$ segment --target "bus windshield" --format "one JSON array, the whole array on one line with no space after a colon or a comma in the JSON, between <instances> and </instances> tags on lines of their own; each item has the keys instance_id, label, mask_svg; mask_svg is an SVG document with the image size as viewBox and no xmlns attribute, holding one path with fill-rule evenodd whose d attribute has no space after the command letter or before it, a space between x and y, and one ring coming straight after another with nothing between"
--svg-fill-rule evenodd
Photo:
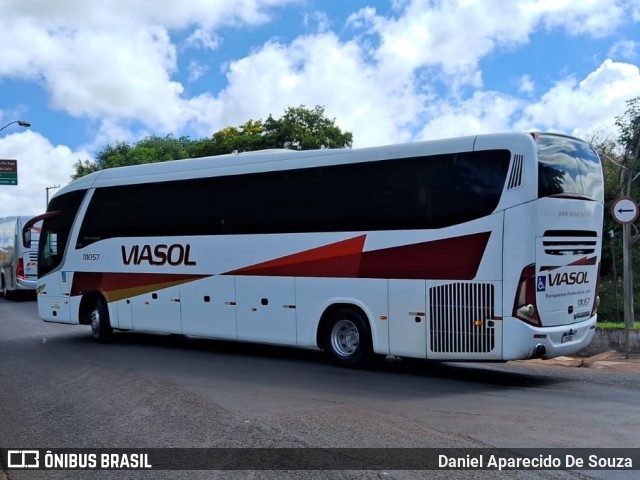
<instances>
[{"instance_id":1,"label":"bus windshield","mask_svg":"<svg viewBox=\"0 0 640 480\"><path fill-rule=\"evenodd\" d=\"M539 167L539 187L538 194L539 198L557 195L563 195L585 197L603 203L604 199L604 189L600 159L594 150L586 143L577 139L554 134L541 134L536 138Z\"/></svg>"},{"instance_id":2,"label":"bus windshield","mask_svg":"<svg viewBox=\"0 0 640 480\"><path fill-rule=\"evenodd\" d=\"M84 189L55 197L51 201L48 208L48 212L61 212L54 216L44 219L38 246L38 276L41 277L55 269L61 264L66 246L75 217L86 192Z\"/></svg>"}]
</instances>

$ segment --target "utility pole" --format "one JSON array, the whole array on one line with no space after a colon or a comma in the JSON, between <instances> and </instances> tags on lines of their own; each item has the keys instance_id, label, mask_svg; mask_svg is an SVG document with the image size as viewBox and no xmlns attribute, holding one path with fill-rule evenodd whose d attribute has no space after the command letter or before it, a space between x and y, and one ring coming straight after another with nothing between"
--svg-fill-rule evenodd
<instances>
[{"instance_id":1,"label":"utility pole","mask_svg":"<svg viewBox=\"0 0 640 480\"><path fill-rule=\"evenodd\" d=\"M625 331L625 358L629 358L630 346L630 332L634 327L634 300L633 277L631 246L631 224L626 224L622 226L623 232L623 261L624 281L625 300L624 305Z\"/></svg>"},{"instance_id":2,"label":"utility pole","mask_svg":"<svg viewBox=\"0 0 640 480\"><path fill-rule=\"evenodd\" d=\"M49 186L45 188L46 192L46 200L45 211L48 206L49 202L49 190L53 189L60 188L60 185L52 185L54 186Z\"/></svg>"},{"instance_id":3,"label":"utility pole","mask_svg":"<svg viewBox=\"0 0 640 480\"><path fill-rule=\"evenodd\" d=\"M618 283L618 278L616 265L615 248L615 234L614 230L610 230L609 233L611 240L612 259L613 265L612 264L613 270L614 285L615 291L616 316L617 323L621 323L620 320L619 304Z\"/></svg>"}]
</instances>

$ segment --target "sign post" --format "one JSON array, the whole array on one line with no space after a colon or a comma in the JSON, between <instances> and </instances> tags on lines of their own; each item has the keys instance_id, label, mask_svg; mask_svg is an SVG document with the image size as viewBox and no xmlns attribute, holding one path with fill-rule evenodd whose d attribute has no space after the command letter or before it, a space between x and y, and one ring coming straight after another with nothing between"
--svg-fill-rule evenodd
<instances>
[{"instance_id":1,"label":"sign post","mask_svg":"<svg viewBox=\"0 0 640 480\"><path fill-rule=\"evenodd\" d=\"M633 311L634 311L633 300L633 273L631 261L631 224L637 220L639 213L638 205L631 197L621 196L612 205L611 213L615 221L622 224L623 236L623 277L625 297L624 301L625 319L625 358L629 358L630 344L630 330L634 328Z\"/></svg>"},{"instance_id":2,"label":"sign post","mask_svg":"<svg viewBox=\"0 0 640 480\"><path fill-rule=\"evenodd\" d=\"M0 185L18 185L17 160L0 160Z\"/></svg>"}]
</instances>

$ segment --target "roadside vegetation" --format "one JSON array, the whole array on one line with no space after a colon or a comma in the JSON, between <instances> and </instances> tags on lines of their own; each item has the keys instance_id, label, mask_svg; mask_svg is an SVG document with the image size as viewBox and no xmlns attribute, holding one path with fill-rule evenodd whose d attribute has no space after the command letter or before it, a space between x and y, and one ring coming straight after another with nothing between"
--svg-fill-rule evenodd
<instances>
[{"instance_id":1,"label":"roadside vegetation","mask_svg":"<svg viewBox=\"0 0 640 480\"><path fill-rule=\"evenodd\" d=\"M611 212L613 201L622 196L627 196L639 203L640 195L640 96L627 101L627 110L615 120L620 133L617 138L607 137L595 132L590 141L602 158L605 181L605 206L603 254L600 275L601 285L600 289L599 326L619 323L624 329L624 280L623 263L622 226L614 221ZM640 318L640 232L636 225L631 225L631 246L630 250L633 276L634 318Z\"/></svg>"},{"instance_id":2,"label":"roadside vegetation","mask_svg":"<svg viewBox=\"0 0 640 480\"><path fill-rule=\"evenodd\" d=\"M149 136L134 143L122 142L107 145L97 152L96 161L78 160L74 166L73 180L102 169L190 158L195 158L241 152L283 148L297 150L305 150L327 148L352 148L353 136L351 132L343 132L336 124L335 119L331 119L326 116L324 107L318 106L311 109L301 106L288 108L281 118L275 118L270 114L266 120L249 120L239 127L229 126L214 133L209 137L195 140L185 136L175 138L170 135L165 137Z\"/></svg>"},{"instance_id":3,"label":"roadside vegetation","mask_svg":"<svg viewBox=\"0 0 640 480\"><path fill-rule=\"evenodd\" d=\"M599 321L597 325L599 328L610 329L624 329L626 325L622 322L615 322ZM636 330L640 330L640 322L635 322L634 328L632 329Z\"/></svg>"}]
</instances>

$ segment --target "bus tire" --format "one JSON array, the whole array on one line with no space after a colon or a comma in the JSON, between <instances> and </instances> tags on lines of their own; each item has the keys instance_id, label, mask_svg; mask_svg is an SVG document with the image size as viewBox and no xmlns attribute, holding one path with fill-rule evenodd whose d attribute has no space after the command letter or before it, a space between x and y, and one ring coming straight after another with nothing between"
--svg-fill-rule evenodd
<instances>
[{"instance_id":1,"label":"bus tire","mask_svg":"<svg viewBox=\"0 0 640 480\"><path fill-rule=\"evenodd\" d=\"M5 281L4 275L0 277L1 294L3 298L8 299L12 298L12 292L7 287Z\"/></svg>"},{"instance_id":2,"label":"bus tire","mask_svg":"<svg viewBox=\"0 0 640 480\"><path fill-rule=\"evenodd\" d=\"M97 296L90 313L90 324L93 338L100 343L105 343L111 341L113 330L110 324L109 313L108 307L105 301L101 296Z\"/></svg>"},{"instance_id":3,"label":"bus tire","mask_svg":"<svg viewBox=\"0 0 640 480\"><path fill-rule=\"evenodd\" d=\"M373 350L370 329L366 317L357 310L349 308L340 308L330 313L325 325L323 347L331 362L335 365L348 368L363 368L370 367L375 357Z\"/></svg>"}]
</instances>

